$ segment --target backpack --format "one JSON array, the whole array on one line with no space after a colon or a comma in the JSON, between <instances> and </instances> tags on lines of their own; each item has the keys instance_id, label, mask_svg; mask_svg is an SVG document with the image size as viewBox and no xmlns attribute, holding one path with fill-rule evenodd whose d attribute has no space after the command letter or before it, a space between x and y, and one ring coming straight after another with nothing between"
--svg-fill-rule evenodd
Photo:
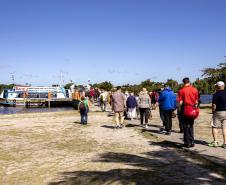
<instances>
[{"instance_id":1,"label":"backpack","mask_svg":"<svg viewBox=\"0 0 226 185\"><path fill-rule=\"evenodd\" d=\"M81 101L79 105L79 110L81 111L85 111L86 109L86 107L84 101Z\"/></svg>"},{"instance_id":2,"label":"backpack","mask_svg":"<svg viewBox=\"0 0 226 185\"><path fill-rule=\"evenodd\" d=\"M101 95L100 97L100 101L103 102L104 102L104 95Z\"/></svg>"}]
</instances>

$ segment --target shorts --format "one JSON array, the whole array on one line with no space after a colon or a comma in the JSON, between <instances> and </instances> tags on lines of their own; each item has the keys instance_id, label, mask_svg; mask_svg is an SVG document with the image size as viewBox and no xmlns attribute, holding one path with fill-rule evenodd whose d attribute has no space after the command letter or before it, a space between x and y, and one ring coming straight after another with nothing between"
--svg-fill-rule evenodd
<instances>
[{"instance_id":1,"label":"shorts","mask_svg":"<svg viewBox=\"0 0 226 185\"><path fill-rule=\"evenodd\" d=\"M213 115L213 119L211 123L211 126L215 128L226 128L226 111L216 111Z\"/></svg>"}]
</instances>

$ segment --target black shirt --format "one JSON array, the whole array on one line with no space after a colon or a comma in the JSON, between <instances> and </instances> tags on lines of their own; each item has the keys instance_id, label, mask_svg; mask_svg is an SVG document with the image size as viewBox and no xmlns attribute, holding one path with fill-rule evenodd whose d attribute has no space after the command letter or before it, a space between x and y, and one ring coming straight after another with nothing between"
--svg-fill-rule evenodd
<instances>
[{"instance_id":1,"label":"black shirt","mask_svg":"<svg viewBox=\"0 0 226 185\"><path fill-rule=\"evenodd\" d=\"M213 96L212 103L215 104L216 104L216 111L226 111L226 90L219 90L221 91L217 91Z\"/></svg>"}]
</instances>

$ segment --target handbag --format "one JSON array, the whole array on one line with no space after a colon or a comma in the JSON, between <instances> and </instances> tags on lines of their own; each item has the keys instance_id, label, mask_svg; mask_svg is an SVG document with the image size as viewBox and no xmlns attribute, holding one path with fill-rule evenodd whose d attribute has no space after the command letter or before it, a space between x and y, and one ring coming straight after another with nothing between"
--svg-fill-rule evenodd
<instances>
[{"instance_id":1,"label":"handbag","mask_svg":"<svg viewBox=\"0 0 226 185\"><path fill-rule=\"evenodd\" d=\"M184 115L186 118L195 119L199 116L199 112L200 112L198 107L197 107L193 105L185 105L184 108Z\"/></svg>"}]
</instances>

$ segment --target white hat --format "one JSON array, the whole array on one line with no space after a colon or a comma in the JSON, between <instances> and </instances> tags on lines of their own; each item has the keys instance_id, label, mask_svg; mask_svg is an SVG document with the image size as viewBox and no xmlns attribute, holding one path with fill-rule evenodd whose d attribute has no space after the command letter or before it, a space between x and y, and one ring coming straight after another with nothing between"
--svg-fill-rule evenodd
<instances>
[{"instance_id":1,"label":"white hat","mask_svg":"<svg viewBox=\"0 0 226 185\"><path fill-rule=\"evenodd\" d=\"M223 81L219 81L214 85L220 87L225 86L225 83Z\"/></svg>"}]
</instances>

